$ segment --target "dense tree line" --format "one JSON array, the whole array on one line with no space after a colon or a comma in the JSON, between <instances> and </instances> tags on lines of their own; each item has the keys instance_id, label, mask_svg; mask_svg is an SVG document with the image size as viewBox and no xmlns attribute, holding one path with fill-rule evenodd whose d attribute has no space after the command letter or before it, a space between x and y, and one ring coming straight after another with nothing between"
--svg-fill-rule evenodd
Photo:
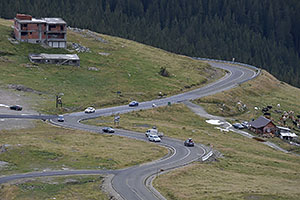
<instances>
[{"instance_id":1,"label":"dense tree line","mask_svg":"<svg viewBox=\"0 0 300 200\"><path fill-rule=\"evenodd\" d=\"M13 18L16 13L27 13L37 18L42 17L63 17L70 26L86 28L103 33L123 37L185 55L200 57L205 57L230 60L234 57L236 61L252 64L266 69L278 78L300 88L300 0L174 0L54 0L0 0L0 16L4 18Z\"/></svg>"}]
</instances>

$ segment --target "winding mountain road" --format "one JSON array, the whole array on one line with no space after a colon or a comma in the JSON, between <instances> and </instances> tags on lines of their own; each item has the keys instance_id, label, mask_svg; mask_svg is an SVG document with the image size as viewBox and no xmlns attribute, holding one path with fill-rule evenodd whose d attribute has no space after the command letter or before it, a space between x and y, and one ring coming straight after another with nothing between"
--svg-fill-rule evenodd
<instances>
[{"instance_id":1,"label":"winding mountain road","mask_svg":"<svg viewBox=\"0 0 300 200\"><path fill-rule=\"evenodd\" d=\"M118 170L91 170L51 171L36 173L32 173L22 174L0 177L0 184L16 179L37 177L46 176L69 175L78 174L115 174L111 182L113 188L118 194L118 199L135 200L141 200L164 199L164 197L153 188L151 182L153 177L160 172L180 167L201 159L210 153L210 149L201 144L197 144L192 148L185 147L182 141L175 139L164 137L159 144L168 148L171 152L162 159L153 162ZM217 93L234 87L241 83L256 77L259 73L259 69L253 69L236 65L232 65L232 63L226 63L207 61L212 67L224 69L228 72L224 77L217 81L200 88L187 92L169 97L140 103L139 107L130 107L126 105L96 110L96 112L91 114L86 114L82 112L73 113L64 115L65 123L57 122L56 119L50 119L51 123L63 127L88 131L102 133L101 127L82 124L80 121L101 116L107 116L129 112L137 110L151 109L153 104L157 106L165 106L170 103L172 104L195 99ZM144 134L136 132L117 129L115 135L141 140L148 141Z\"/></svg>"}]
</instances>

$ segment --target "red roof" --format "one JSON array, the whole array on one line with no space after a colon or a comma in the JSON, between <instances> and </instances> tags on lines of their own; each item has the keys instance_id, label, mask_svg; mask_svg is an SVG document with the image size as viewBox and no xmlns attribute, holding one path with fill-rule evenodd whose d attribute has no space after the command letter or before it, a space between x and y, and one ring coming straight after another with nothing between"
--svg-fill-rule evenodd
<instances>
[{"instance_id":1,"label":"red roof","mask_svg":"<svg viewBox=\"0 0 300 200\"><path fill-rule=\"evenodd\" d=\"M21 14L17 14L16 17L17 19L22 20L32 20L32 16L31 15Z\"/></svg>"}]
</instances>

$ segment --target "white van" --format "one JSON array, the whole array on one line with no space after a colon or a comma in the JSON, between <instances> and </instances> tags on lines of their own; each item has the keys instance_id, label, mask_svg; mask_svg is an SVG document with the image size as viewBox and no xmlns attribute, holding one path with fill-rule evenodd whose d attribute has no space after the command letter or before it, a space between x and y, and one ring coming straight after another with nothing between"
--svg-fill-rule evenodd
<instances>
[{"instance_id":1,"label":"white van","mask_svg":"<svg viewBox=\"0 0 300 200\"><path fill-rule=\"evenodd\" d=\"M158 130L156 129L148 129L145 133L146 137L149 137L149 135L158 135L159 137L163 137L164 134L162 132L158 132Z\"/></svg>"}]
</instances>

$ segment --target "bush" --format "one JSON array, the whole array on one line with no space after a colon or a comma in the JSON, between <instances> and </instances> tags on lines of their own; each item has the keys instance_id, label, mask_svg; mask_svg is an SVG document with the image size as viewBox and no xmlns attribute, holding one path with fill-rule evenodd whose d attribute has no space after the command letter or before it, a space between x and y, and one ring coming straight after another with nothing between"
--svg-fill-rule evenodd
<instances>
[{"instance_id":1,"label":"bush","mask_svg":"<svg viewBox=\"0 0 300 200\"><path fill-rule=\"evenodd\" d=\"M169 75L171 74L167 71L166 67L161 67L160 70L159 74L162 76L167 77L171 76Z\"/></svg>"}]
</instances>

